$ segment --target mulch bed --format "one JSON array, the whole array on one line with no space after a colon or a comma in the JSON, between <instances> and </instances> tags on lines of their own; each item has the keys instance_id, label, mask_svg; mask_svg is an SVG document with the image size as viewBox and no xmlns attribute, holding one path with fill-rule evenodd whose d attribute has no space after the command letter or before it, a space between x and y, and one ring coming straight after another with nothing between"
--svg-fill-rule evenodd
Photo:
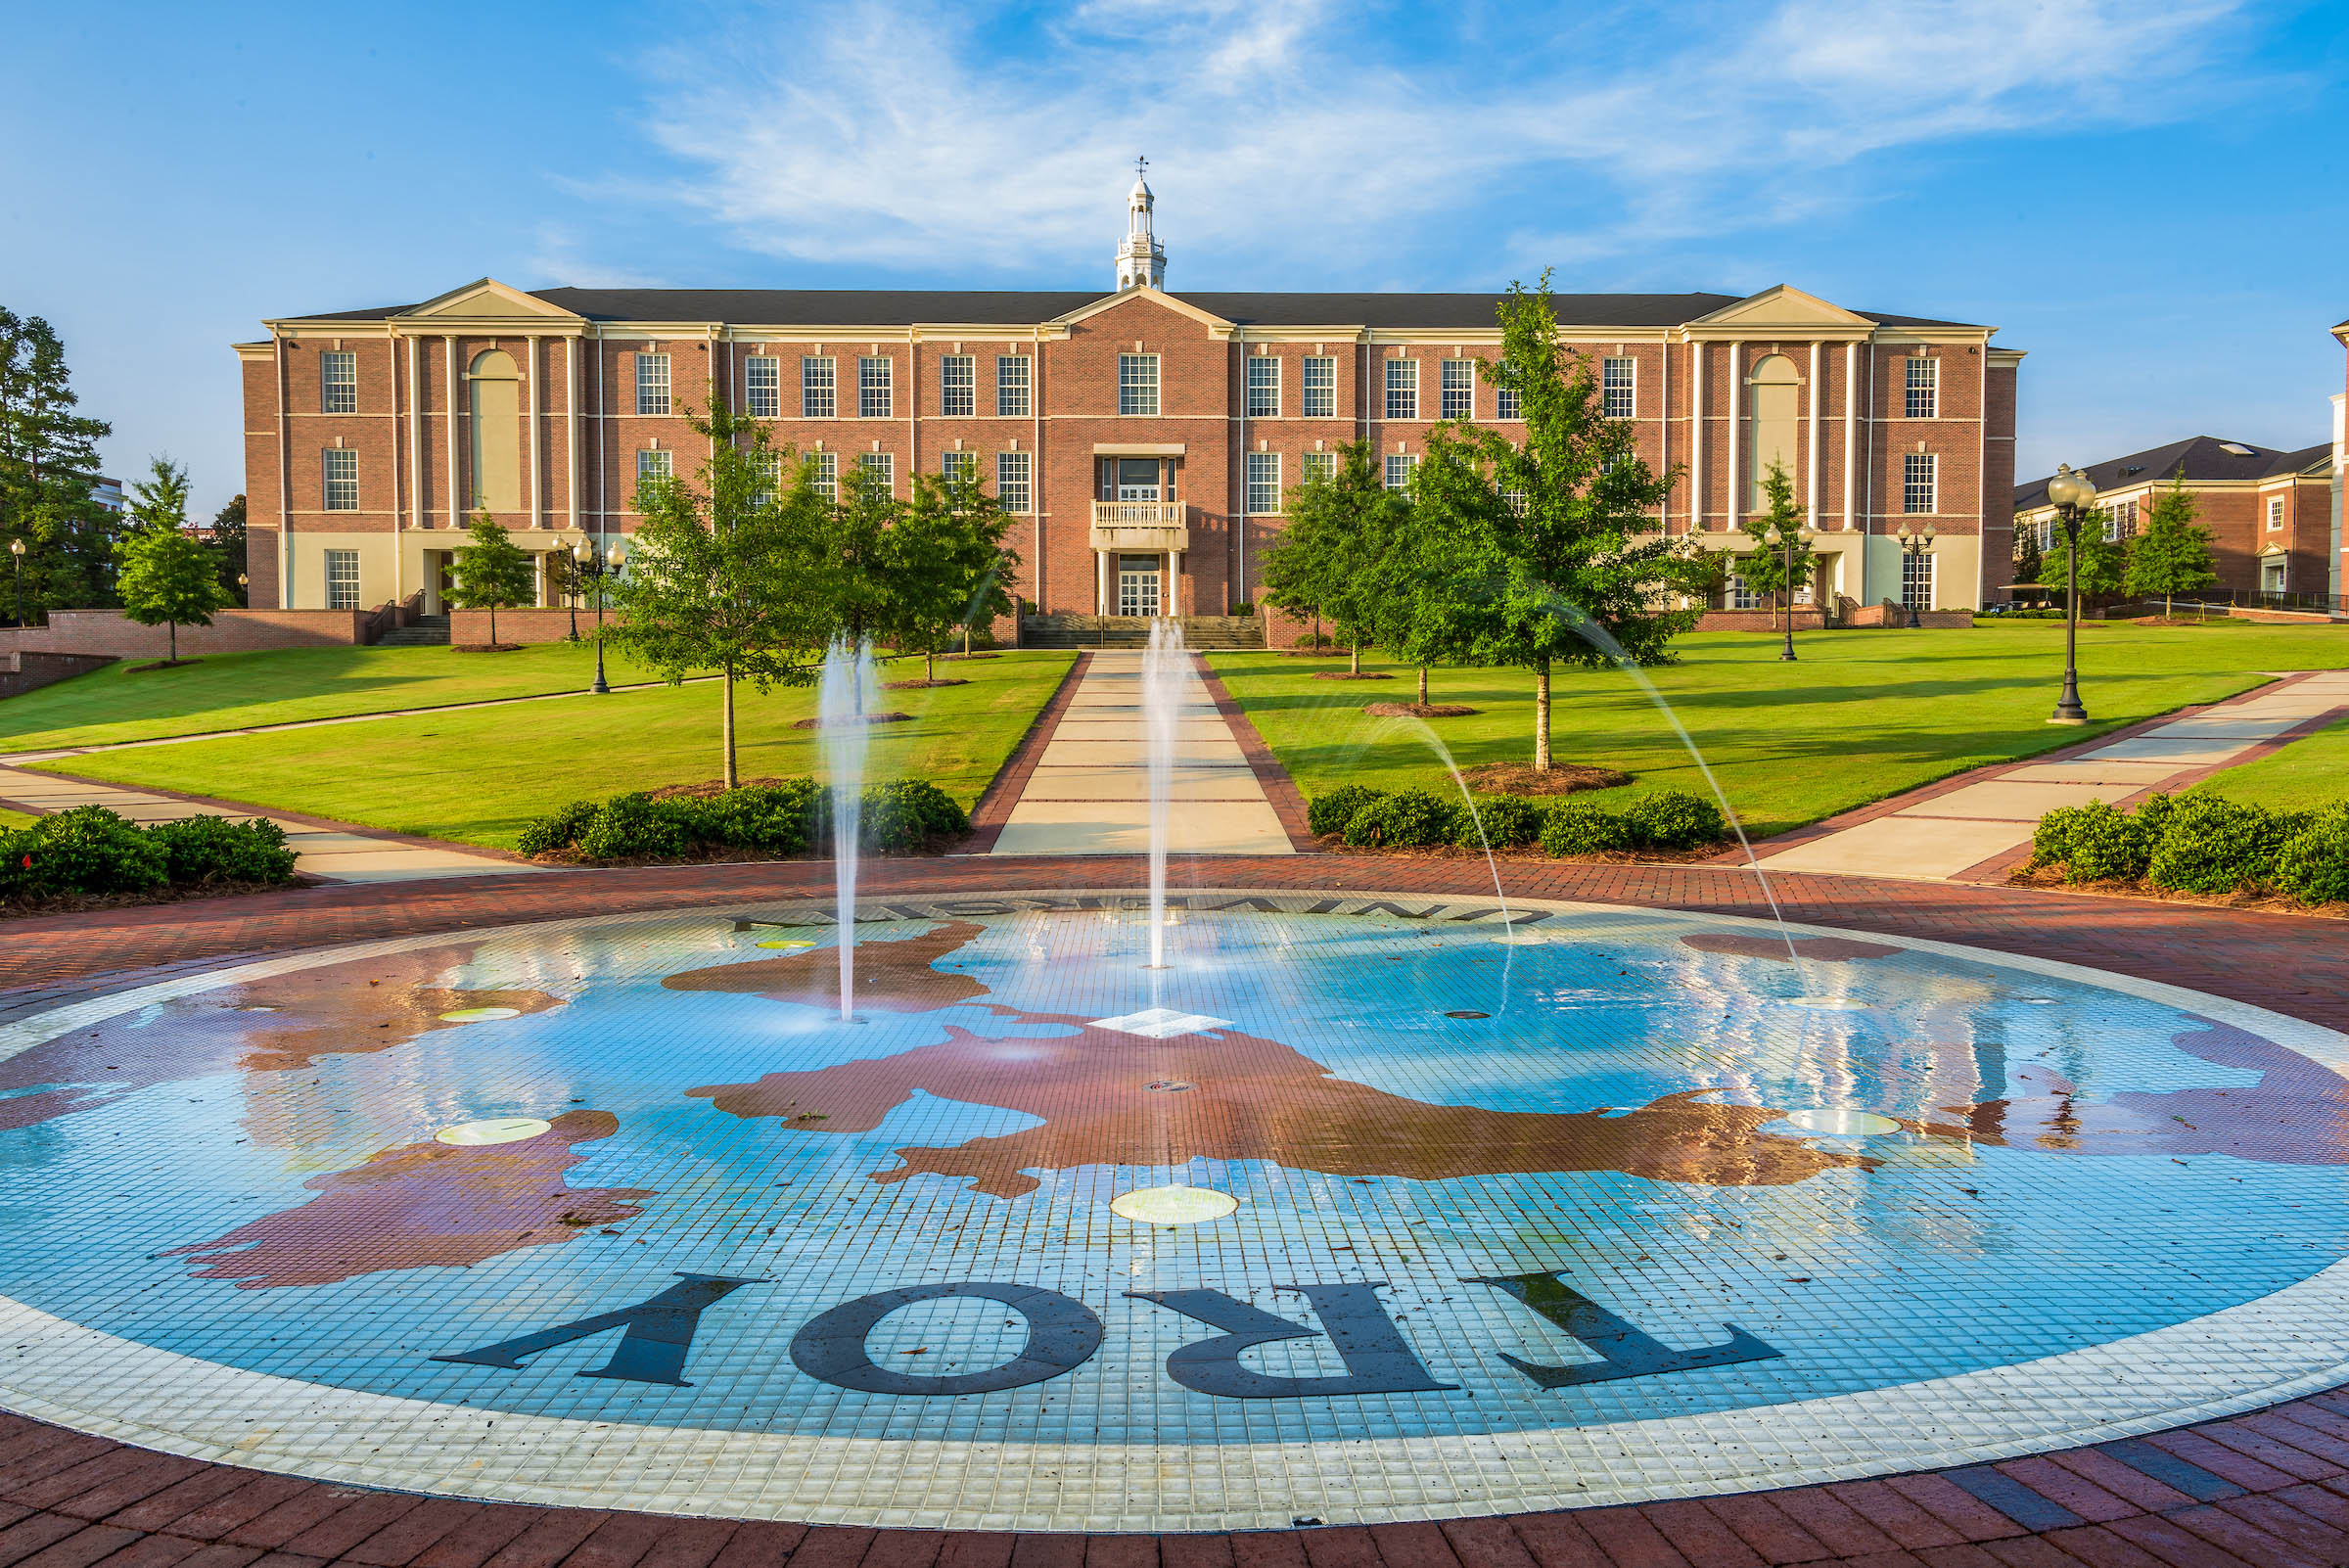
<instances>
[{"instance_id":1,"label":"mulch bed","mask_svg":"<svg viewBox=\"0 0 2349 1568\"><path fill-rule=\"evenodd\" d=\"M155 892L103 895L69 895L44 899L0 899L0 920L125 908L243 896L320 886L319 878L298 875L285 882L226 882L168 888Z\"/></svg>"},{"instance_id":2,"label":"mulch bed","mask_svg":"<svg viewBox=\"0 0 2349 1568\"><path fill-rule=\"evenodd\" d=\"M938 656L941 661L987 660L999 659L1002 655L995 652L981 652L975 651L968 653L950 653Z\"/></svg>"},{"instance_id":3,"label":"mulch bed","mask_svg":"<svg viewBox=\"0 0 2349 1568\"><path fill-rule=\"evenodd\" d=\"M651 799L708 799L726 792L726 787L722 780L709 780L698 783L668 785L645 792ZM738 788L779 787L791 781L777 776L760 776L741 780Z\"/></svg>"},{"instance_id":4,"label":"mulch bed","mask_svg":"<svg viewBox=\"0 0 2349 1568\"><path fill-rule=\"evenodd\" d=\"M852 727L859 724L870 725L911 721L915 715L900 712L875 712L835 721L835 727ZM821 715L796 720L792 727L799 729L809 729L827 727Z\"/></svg>"},{"instance_id":5,"label":"mulch bed","mask_svg":"<svg viewBox=\"0 0 2349 1568\"><path fill-rule=\"evenodd\" d=\"M1315 672L1312 678L1326 680L1389 680L1394 678L1391 674L1365 671L1358 672L1350 671L1325 671Z\"/></svg>"},{"instance_id":6,"label":"mulch bed","mask_svg":"<svg viewBox=\"0 0 2349 1568\"><path fill-rule=\"evenodd\" d=\"M186 668L201 663L201 659L192 659L185 660L171 660L160 661L127 667L126 672L134 673Z\"/></svg>"},{"instance_id":7,"label":"mulch bed","mask_svg":"<svg viewBox=\"0 0 2349 1568\"><path fill-rule=\"evenodd\" d=\"M496 653L514 651L520 651L524 645L500 642L482 644L450 644L451 651L461 653Z\"/></svg>"},{"instance_id":8,"label":"mulch bed","mask_svg":"<svg viewBox=\"0 0 2349 1568\"><path fill-rule=\"evenodd\" d=\"M886 682L883 689L890 690L926 689L957 686L970 683L966 678L916 678Z\"/></svg>"},{"instance_id":9,"label":"mulch bed","mask_svg":"<svg viewBox=\"0 0 2349 1568\"><path fill-rule=\"evenodd\" d=\"M1470 707L1455 705L1377 702L1365 705L1363 712L1370 716L1389 717L1410 716L1423 718L1463 716L1475 715L1481 711Z\"/></svg>"},{"instance_id":10,"label":"mulch bed","mask_svg":"<svg viewBox=\"0 0 2349 1568\"><path fill-rule=\"evenodd\" d=\"M1632 775L1614 769L1575 763L1555 763L1547 770L1535 770L1530 764L1515 762L1493 762L1462 769L1462 776L1472 789L1480 792L1528 796L1559 795L1620 787L1634 782Z\"/></svg>"},{"instance_id":11,"label":"mulch bed","mask_svg":"<svg viewBox=\"0 0 2349 1568\"><path fill-rule=\"evenodd\" d=\"M2113 880L2074 883L2065 882L2062 871L2054 866L2023 867L2009 874L2006 886L2113 898L2124 898L2199 904L2205 906L2349 921L2349 903L2337 902L2312 906L2287 896L2246 891L2224 895L2209 895L2175 890L2139 880Z\"/></svg>"}]
</instances>

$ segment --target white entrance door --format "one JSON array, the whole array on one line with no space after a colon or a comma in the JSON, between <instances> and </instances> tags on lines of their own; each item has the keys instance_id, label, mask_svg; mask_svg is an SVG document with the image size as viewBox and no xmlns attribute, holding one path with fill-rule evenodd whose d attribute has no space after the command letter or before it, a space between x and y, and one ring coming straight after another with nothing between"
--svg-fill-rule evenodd
<instances>
[{"instance_id":1,"label":"white entrance door","mask_svg":"<svg viewBox=\"0 0 2349 1568\"><path fill-rule=\"evenodd\" d=\"M1157 570L1130 570L1122 566L1119 576L1118 616L1154 618L1160 615L1160 593L1161 576Z\"/></svg>"}]
</instances>

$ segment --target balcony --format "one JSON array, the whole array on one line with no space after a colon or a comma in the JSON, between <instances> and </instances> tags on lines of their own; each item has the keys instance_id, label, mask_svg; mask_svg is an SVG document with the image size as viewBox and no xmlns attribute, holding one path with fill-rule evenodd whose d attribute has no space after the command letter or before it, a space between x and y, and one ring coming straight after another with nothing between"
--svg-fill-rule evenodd
<instances>
[{"instance_id":1,"label":"balcony","mask_svg":"<svg viewBox=\"0 0 2349 1568\"><path fill-rule=\"evenodd\" d=\"M1097 551L1144 553L1181 552L1189 549L1185 504L1178 502L1139 501L1092 502L1091 548Z\"/></svg>"}]
</instances>

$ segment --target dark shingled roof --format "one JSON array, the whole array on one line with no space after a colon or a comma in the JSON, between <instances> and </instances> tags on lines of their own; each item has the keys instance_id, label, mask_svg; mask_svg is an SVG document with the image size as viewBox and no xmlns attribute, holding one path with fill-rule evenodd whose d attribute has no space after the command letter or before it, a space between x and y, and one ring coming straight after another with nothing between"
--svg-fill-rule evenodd
<instances>
[{"instance_id":1,"label":"dark shingled roof","mask_svg":"<svg viewBox=\"0 0 2349 1568\"><path fill-rule=\"evenodd\" d=\"M1106 297L1099 291L916 291L590 289L563 287L532 291L533 297L593 321L716 322L753 325L836 325L893 327L929 323L1028 325L1054 320ZM1182 293L1175 298L1240 326L1364 326L1383 329L1492 329L1497 323L1499 294L1321 293ZM1557 316L1565 326L1641 328L1678 326L1736 302L1742 296L1711 293L1554 296ZM414 306L390 305L293 318L307 322L383 320ZM1900 315L1863 313L1886 326L1960 326L1969 324Z\"/></svg>"},{"instance_id":2,"label":"dark shingled roof","mask_svg":"<svg viewBox=\"0 0 2349 1568\"><path fill-rule=\"evenodd\" d=\"M2184 466L2187 482L2260 480L2299 472L2330 457L2329 442L2287 452L2213 437L2194 437L2145 451L2088 466L2082 471L2099 492L2147 482L2166 482ZM2046 487L2052 475L2016 487L2014 505L2017 511L2046 504ZM2229 445L2248 447L2248 454L2228 450Z\"/></svg>"}]
</instances>

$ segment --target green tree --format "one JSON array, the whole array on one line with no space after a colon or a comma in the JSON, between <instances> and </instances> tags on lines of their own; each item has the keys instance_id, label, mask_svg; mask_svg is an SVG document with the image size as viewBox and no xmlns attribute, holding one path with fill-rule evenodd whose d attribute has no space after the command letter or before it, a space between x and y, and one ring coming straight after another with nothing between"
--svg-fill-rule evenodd
<instances>
[{"instance_id":1,"label":"green tree","mask_svg":"<svg viewBox=\"0 0 2349 1568\"><path fill-rule=\"evenodd\" d=\"M868 637L887 636L900 622L895 576L898 552L895 534L907 510L883 473L857 462L838 477L836 501L824 510L823 573L811 585L831 616L833 624L853 645Z\"/></svg>"},{"instance_id":2,"label":"green tree","mask_svg":"<svg viewBox=\"0 0 2349 1568\"><path fill-rule=\"evenodd\" d=\"M249 563L247 498L240 492L215 514L211 529L211 544L219 581L238 606L249 602L245 584L239 580L247 576Z\"/></svg>"},{"instance_id":3,"label":"green tree","mask_svg":"<svg viewBox=\"0 0 2349 1568\"><path fill-rule=\"evenodd\" d=\"M1260 595L1265 601L1313 622L1315 647L1323 618L1349 644L1352 669L1359 674L1360 648L1375 637L1372 623L1377 618L1375 567L1398 528L1398 515L1409 504L1402 492L1386 490L1368 442L1341 444L1331 476L1312 476L1288 491L1286 528L1262 556Z\"/></svg>"},{"instance_id":4,"label":"green tree","mask_svg":"<svg viewBox=\"0 0 2349 1568\"><path fill-rule=\"evenodd\" d=\"M2142 532L2129 545L2124 587L2131 594L2163 596L2166 619L2172 614L2175 595L2217 584L2218 578L2209 530L2196 526L2197 507L2193 496L2186 489L2182 463L2169 485L2155 495Z\"/></svg>"},{"instance_id":5,"label":"green tree","mask_svg":"<svg viewBox=\"0 0 2349 1568\"><path fill-rule=\"evenodd\" d=\"M2083 597L2116 595L2124 591L2126 553L2124 545L2104 538L2110 515L2098 507L2084 512L2079 520L2080 557L2078 588ZM2044 554L2038 582L2060 591L2065 588L2070 548L2059 527L2052 547Z\"/></svg>"},{"instance_id":6,"label":"green tree","mask_svg":"<svg viewBox=\"0 0 2349 1568\"><path fill-rule=\"evenodd\" d=\"M61 341L46 321L0 309L0 535L25 541L23 574L28 610L103 606L115 602L113 542L122 526L92 498L92 484L98 474L96 441L112 433L109 423L78 414Z\"/></svg>"},{"instance_id":7,"label":"green tree","mask_svg":"<svg viewBox=\"0 0 2349 1568\"><path fill-rule=\"evenodd\" d=\"M681 477L645 480L637 488L636 505L641 517L622 575L609 591L616 619L608 634L675 686L690 674L715 669L721 676L722 778L727 789L738 785L735 684L748 677L760 692L776 684L808 684L834 620L834 605L808 586L826 582L829 507L814 485L812 463L790 464L761 422L733 414L719 401L705 416L686 410L692 428L713 445L694 482Z\"/></svg>"},{"instance_id":8,"label":"green tree","mask_svg":"<svg viewBox=\"0 0 2349 1568\"><path fill-rule=\"evenodd\" d=\"M1524 419L1524 442L1467 422L1439 426L1429 436L1421 474L1447 476L1444 484L1420 483L1413 493L1421 516L1421 546L1451 562L1450 602L1476 608L1460 628L1478 661L1528 668L1535 677L1534 767L1551 767L1551 675L1554 665L1600 667L1611 661L1610 645L1637 665L1670 663L1670 639L1694 624L1698 612L1662 607L1679 575L1672 544L1660 534L1642 541L1679 473L1654 474L1637 455L1631 422L1603 418L1597 379L1589 360L1561 346L1546 272L1533 292L1513 283L1499 309L1504 358L1485 370L1486 380L1518 395Z\"/></svg>"},{"instance_id":9,"label":"green tree","mask_svg":"<svg viewBox=\"0 0 2349 1568\"><path fill-rule=\"evenodd\" d=\"M452 585L444 596L459 609L486 609L489 614L489 646L496 647L495 609L527 604L535 598L536 571L531 554L512 542L509 531L484 509L474 516L468 527L469 545L457 551L452 566Z\"/></svg>"},{"instance_id":10,"label":"green tree","mask_svg":"<svg viewBox=\"0 0 2349 1568\"><path fill-rule=\"evenodd\" d=\"M2019 584L2037 584L2041 582L2044 563L2038 540L2038 525L2034 523L2018 523L2015 528L2012 543L2012 582Z\"/></svg>"},{"instance_id":11,"label":"green tree","mask_svg":"<svg viewBox=\"0 0 2349 1568\"><path fill-rule=\"evenodd\" d=\"M1018 558L1003 545L1013 520L974 477L913 475L913 497L885 534L889 598L887 633L900 652L920 651L925 656L925 678L935 678L934 657L959 627L967 641L970 624L983 615L990 621L1009 608L1001 583Z\"/></svg>"},{"instance_id":12,"label":"green tree","mask_svg":"<svg viewBox=\"0 0 2349 1568\"><path fill-rule=\"evenodd\" d=\"M168 628L168 663L176 665L176 629L179 624L209 625L213 612L234 602L219 582L211 552L186 530L187 472L161 456L152 461L151 478L135 484L128 511L138 527L114 544L119 567L117 584L127 618L142 625L165 624Z\"/></svg>"},{"instance_id":13,"label":"green tree","mask_svg":"<svg viewBox=\"0 0 2349 1568\"><path fill-rule=\"evenodd\" d=\"M1773 460L1764 478L1765 509L1746 516L1739 526L1757 547L1736 562L1735 573L1751 591L1772 595L1773 614L1782 604L1791 618L1793 590L1812 581L1816 575L1816 555L1809 540L1803 535L1806 514L1795 498L1791 478L1781 462Z\"/></svg>"}]
</instances>

